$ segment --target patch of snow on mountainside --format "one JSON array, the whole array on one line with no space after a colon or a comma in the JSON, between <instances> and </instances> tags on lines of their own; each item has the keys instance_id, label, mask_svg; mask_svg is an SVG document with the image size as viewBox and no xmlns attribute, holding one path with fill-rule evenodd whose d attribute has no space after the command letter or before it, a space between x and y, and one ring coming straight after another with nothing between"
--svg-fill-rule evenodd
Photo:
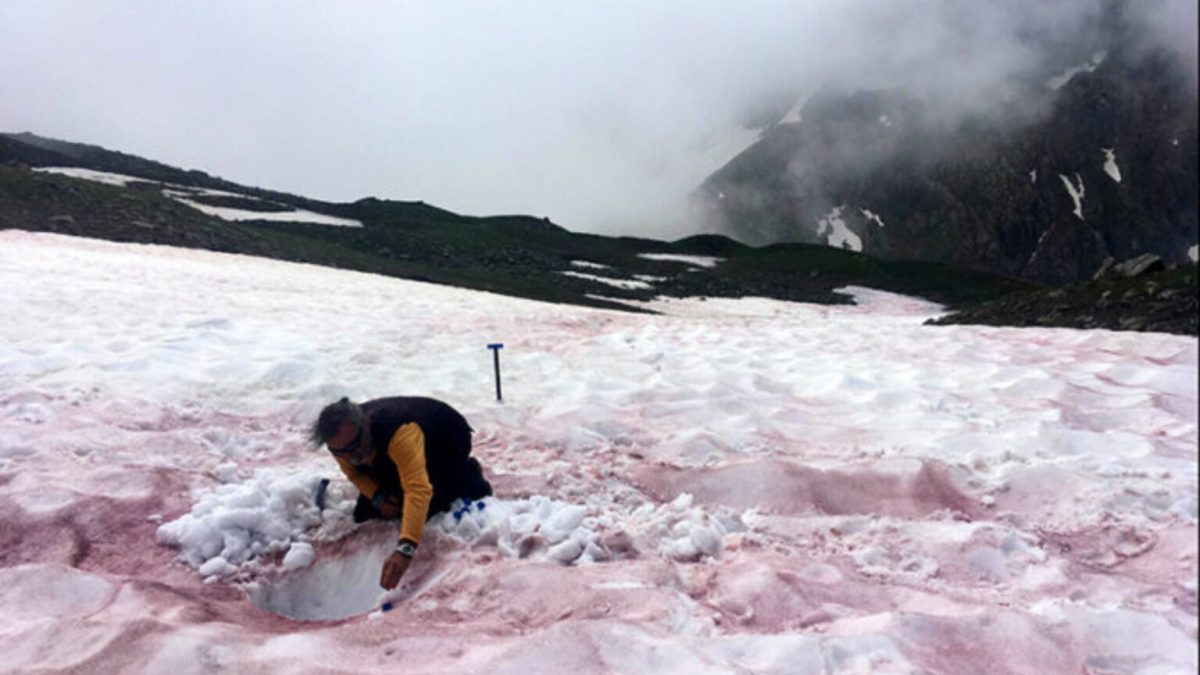
<instances>
[{"instance_id":1,"label":"patch of snow on mountainside","mask_svg":"<svg viewBox=\"0 0 1200 675\"><path fill-rule=\"evenodd\" d=\"M841 216L845 208L844 204L834 208L818 221L817 236L825 236L829 246L862 252L861 238L849 228Z\"/></svg>"},{"instance_id":2,"label":"patch of snow on mountainside","mask_svg":"<svg viewBox=\"0 0 1200 675\"><path fill-rule=\"evenodd\" d=\"M1045 86L1049 89L1054 90L1058 90L1068 82L1076 75L1082 72L1094 72L1103 62L1107 55L1106 51L1096 51L1087 62L1066 68L1063 72L1050 78L1045 82Z\"/></svg>"},{"instance_id":3,"label":"patch of snow on mountainside","mask_svg":"<svg viewBox=\"0 0 1200 675\"><path fill-rule=\"evenodd\" d=\"M878 214L874 213L868 209L861 209L860 211L863 216L869 220L873 221L881 228L886 227L882 219Z\"/></svg>"},{"instance_id":4,"label":"patch of snow on mountainside","mask_svg":"<svg viewBox=\"0 0 1200 675\"><path fill-rule=\"evenodd\" d=\"M1086 192L1082 179L1077 172L1075 178L1079 185L1074 184L1066 175L1058 174L1065 188L1072 200L1074 205L1073 212L1076 217L1083 221L1083 202Z\"/></svg>"},{"instance_id":5,"label":"patch of snow on mountainside","mask_svg":"<svg viewBox=\"0 0 1200 675\"><path fill-rule=\"evenodd\" d=\"M1121 172L1116 162L1115 149L1101 149L1105 157L1103 168L1107 175L1119 184L1122 179Z\"/></svg>"}]
</instances>

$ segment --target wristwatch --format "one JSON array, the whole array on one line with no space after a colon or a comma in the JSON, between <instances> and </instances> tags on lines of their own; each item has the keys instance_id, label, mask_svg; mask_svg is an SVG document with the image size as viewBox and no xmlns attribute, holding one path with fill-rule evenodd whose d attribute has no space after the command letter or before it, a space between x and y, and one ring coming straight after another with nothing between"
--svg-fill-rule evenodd
<instances>
[{"instance_id":1,"label":"wristwatch","mask_svg":"<svg viewBox=\"0 0 1200 675\"><path fill-rule=\"evenodd\" d=\"M412 558L415 554L416 550L416 546L410 542L404 541L398 544L396 551L406 558Z\"/></svg>"}]
</instances>

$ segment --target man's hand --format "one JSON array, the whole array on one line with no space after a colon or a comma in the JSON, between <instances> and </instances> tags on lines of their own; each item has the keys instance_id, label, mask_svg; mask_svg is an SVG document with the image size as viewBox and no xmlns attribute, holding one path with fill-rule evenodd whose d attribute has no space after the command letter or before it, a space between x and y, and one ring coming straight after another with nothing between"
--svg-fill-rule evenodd
<instances>
[{"instance_id":1,"label":"man's hand","mask_svg":"<svg viewBox=\"0 0 1200 675\"><path fill-rule=\"evenodd\" d=\"M398 552L394 552L388 558L382 567L380 584L386 590L391 590L395 588L411 564L411 558L405 556Z\"/></svg>"}]
</instances>

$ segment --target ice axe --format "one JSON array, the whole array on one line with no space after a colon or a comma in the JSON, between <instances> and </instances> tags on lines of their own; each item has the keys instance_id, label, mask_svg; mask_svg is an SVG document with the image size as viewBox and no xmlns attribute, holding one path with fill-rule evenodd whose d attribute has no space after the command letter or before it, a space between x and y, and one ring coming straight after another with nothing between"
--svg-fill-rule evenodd
<instances>
[{"instance_id":1,"label":"ice axe","mask_svg":"<svg viewBox=\"0 0 1200 675\"><path fill-rule=\"evenodd\" d=\"M493 351L493 355L496 392L496 399L498 402L502 401L500 370L499 359L499 350L505 346L501 343L492 343L487 345L487 348Z\"/></svg>"}]
</instances>

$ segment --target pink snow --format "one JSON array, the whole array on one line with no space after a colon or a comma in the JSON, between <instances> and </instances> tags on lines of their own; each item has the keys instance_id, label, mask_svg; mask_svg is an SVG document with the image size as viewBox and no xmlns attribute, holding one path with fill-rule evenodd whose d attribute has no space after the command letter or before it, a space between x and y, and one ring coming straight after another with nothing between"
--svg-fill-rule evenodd
<instances>
[{"instance_id":1,"label":"pink snow","mask_svg":"<svg viewBox=\"0 0 1200 675\"><path fill-rule=\"evenodd\" d=\"M553 305L370 275L233 255L7 231L0 233L0 452L0 658L5 669L93 672L777 672L781 673L970 672L1194 672L1197 666L1197 340L1191 337L1098 331L921 325L939 306L870 289L844 288L858 305L820 306L762 300L656 300L652 316ZM378 565L391 547L394 525L349 523L354 494L326 454L306 444L306 428L322 405L343 394L362 399L399 393L438 396L460 408L476 428L476 451L498 493L484 511L433 520L391 612L379 613ZM503 342L504 403L495 403L488 342ZM333 478L323 513L310 503L319 478Z\"/></svg>"}]
</instances>

